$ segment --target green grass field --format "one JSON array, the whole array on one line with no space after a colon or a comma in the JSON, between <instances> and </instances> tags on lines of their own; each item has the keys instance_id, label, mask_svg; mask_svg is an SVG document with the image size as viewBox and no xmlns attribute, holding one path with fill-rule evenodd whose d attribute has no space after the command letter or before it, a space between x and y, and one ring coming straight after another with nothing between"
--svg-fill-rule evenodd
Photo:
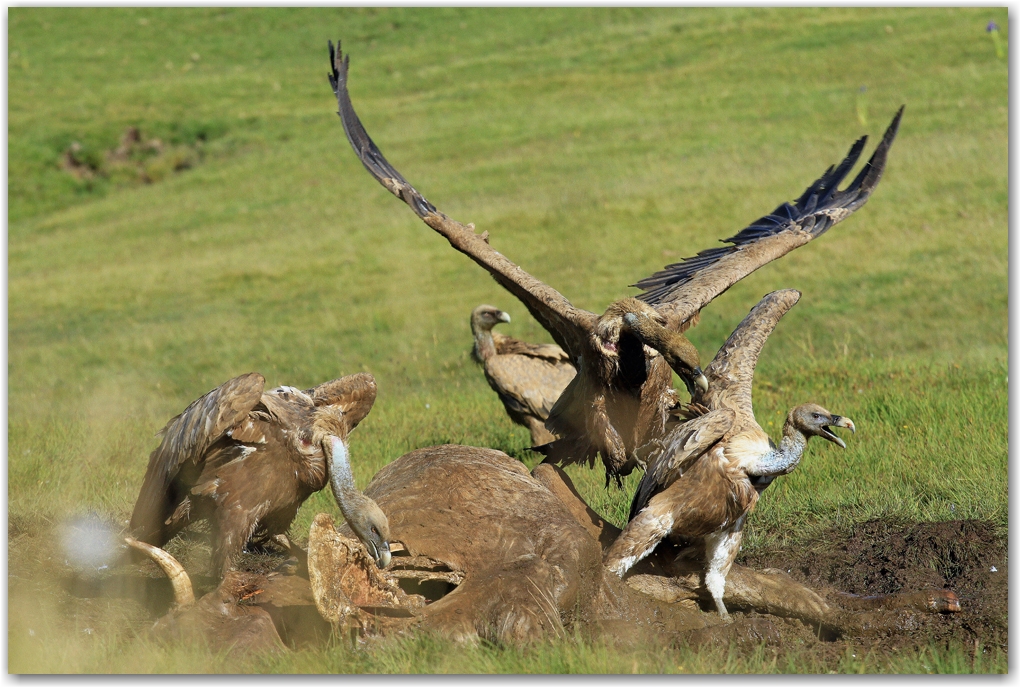
<instances>
[{"instance_id":1,"label":"green grass field","mask_svg":"<svg viewBox=\"0 0 1020 687\"><path fill-rule=\"evenodd\" d=\"M788 408L809 399L854 419L859 429L844 452L818 441L795 473L777 482L753 514L744 548L805 537L828 527L882 517L915 520L977 518L1007 529L1007 247L1007 66L984 29L989 19L1006 28L1007 9L257 9L10 8L8 15L8 517L22 531L40 530L89 511L118 522L128 519L158 429L196 397L235 375L257 369L273 384L308 386L355 371L370 370L379 382L378 403L351 441L356 478L363 486L379 468L412 448L446 442L495 447L533 464L526 431L511 424L470 356L469 311L483 301L504 308L515 318L504 331L528 340L551 340L519 303L373 181L347 147L327 80L326 40L340 38L351 57L351 94L366 127L394 165L441 210L490 233L493 246L582 307L598 312L661 266L714 244L801 191L865 133L877 139L901 103L907 108L883 181L866 207L827 235L745 279L707 307L691 336L705 363L761 295L778 288L798 288L805 294L769 340L756 374L755 407L759 422L776 436ZM258 667L282 671L630 671L637 658L574 642L524 658L507 649L446 650L421 640L358 653L307 652ZM144 665L123 656L116 637L99 644L54 619L49 625L60 655L35 655L22 639L24 620L9 617L10 671L236 670L204 654L160 654ZM102 169L104 157L130 125L188 155L190 168L175 172L167 156L147 160L151 183ZM723 654L645 657L639 665L650 672L813 671L810 655L787 666ZM839 670L950 671L978 669L949 655L920 653L890 664L847 658ZM603 490L601 474L575 469L574 476L592 505L618 524L626 518L629 490ZM302 507L294 532L305 532L315 512L338 510L327 492ZM62 157L77 142L77 157L98 166L89 179L61 167ZM979 670L1006 670L1005 656Z\"/></svg>"}]
</instances>

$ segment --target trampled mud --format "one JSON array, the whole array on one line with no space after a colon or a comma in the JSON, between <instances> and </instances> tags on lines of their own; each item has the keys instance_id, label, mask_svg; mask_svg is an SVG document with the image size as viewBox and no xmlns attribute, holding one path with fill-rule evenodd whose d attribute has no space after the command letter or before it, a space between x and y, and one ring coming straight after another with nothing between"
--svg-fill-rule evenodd
<instances>
[{"instance_id":1,"label":"trampled mud","mask_svg":"<svg viewBox=\"0 0 1020 687\"><path fill-rule=\"evenodd\" d=\"M760 551L738 558L738 563L757 569L779 568L797 580L846 606L845 594L863 596L929 589L950 588L960 597L960 613L904 614L904 628L879 630L864 638L835 638L841 652L845 642L859 642L875 649L896 649L933 643L941 645L957 642L966 646L996 647L1005 653L1008 649L1008 564L1006 536L988 523L973 521L899 523L875 519L847 530L827 532L813 539L782 550Z\"/></svg>"}]
</instances>

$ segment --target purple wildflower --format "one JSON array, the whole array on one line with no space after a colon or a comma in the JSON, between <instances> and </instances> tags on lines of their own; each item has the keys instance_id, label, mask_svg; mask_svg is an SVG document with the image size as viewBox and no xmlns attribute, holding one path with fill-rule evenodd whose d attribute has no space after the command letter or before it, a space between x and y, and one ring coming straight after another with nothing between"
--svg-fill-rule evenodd
<instances>
[{"instance_id":1,"label":"purple wildflower","mask_svg":"<svg viewBox=\"0 0 1020 687\"><path fill-rule=\"evenodd\" d=\"M998 31L999 27L995 21L990 21L986 27L986 31L990 33Z\"/></svg>"}]
</instances>

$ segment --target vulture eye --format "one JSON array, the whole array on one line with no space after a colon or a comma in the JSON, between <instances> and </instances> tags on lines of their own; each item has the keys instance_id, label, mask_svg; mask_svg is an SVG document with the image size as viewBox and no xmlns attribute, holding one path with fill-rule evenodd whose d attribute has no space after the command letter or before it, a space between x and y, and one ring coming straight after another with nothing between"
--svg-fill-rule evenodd
<instances>
[{"instance_id":1,"label":"vulture eye","mask_svg":"<svg viewBox=\"0 0 1020 687\"><path fill-rule=\"evenodd\" d=\"M312 442L305 438L301 438L301 442L304 447L310 447L312 444Z\"/></svg>"},{"instance_id":2,"label":"vulture eye","mask_svg":"<svg viewBox=\"0 0 1020 687\"><path fill-rule=\"evenodd\" d=\"M820 419L821 419L821 415L817 413L813 413L813 418L817 420Z\"/></svg>"},{"instance_id":3,"label":"vulture eye","mask_svg":"<svg viewBox=\"0 0 1020 687\"><path fill-rule=\"evenodd\" d=\"M376 527L374 526L372 526L370 530L371 532L371 534L378 536L378 532Z\"/></svg>"}]
</instances>

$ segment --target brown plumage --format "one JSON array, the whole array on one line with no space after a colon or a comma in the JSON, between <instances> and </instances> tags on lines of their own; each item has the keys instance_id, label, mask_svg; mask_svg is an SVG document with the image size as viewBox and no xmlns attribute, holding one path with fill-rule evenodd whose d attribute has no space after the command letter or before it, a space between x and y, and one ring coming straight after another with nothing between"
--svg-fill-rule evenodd
<instances>
[{"instance_id":1,"label":"brown plumage","mask_svg":"<svg viewBox=\"0 0 1020 687\"><path fill-rule=\"evenodd\" d=\"M640 307L629 298L612 304L602 316L573 306L562 294L531 276L489 245L489 236L446 216L405 180L385 158L368 135L354 109L347 89L348 59L330 45L331 81L346 136L364 166L385 188L409 205L420 219L489 272L497 282L518 298L578 366L578 373L551 412L546 427L562 438L540 447L549 461L563 463L593 462L600 454L609 476L627 475L637 463L632 450L665 432L665 411L674 401L668 364L653 349L644 347L622 322L623 312L655 312L669 330L678 334L693 325L701 308L744 276L825 232L867 202L880 179L902 114L902 107L867 164L845 190L836 189L862 154L866 136L855 143L847 157L811 185L795 203L786 203L726 241L732 246L710 249L665 269L636 284L645 291ZM677 370L690 392L705 382L694 346L673 349Z\"/></svg>"},{"instance_id":2,"label":"brown plumage","mask_svg":"<svg viewBox=\"0 0 1020 687\"><path fill-rule=\"evenodd\" d=\"M474 339L473 356L483 367L486 380L499 397L512 421L529 429L533 447L555 440L555 436L546 429L545 423L556 401L576 374L576 369L563 349L555 344L536 344L522 341L493 331L493 327L501 322L510 323L510 314L489 305L480 305L472 311L471 326Z\"/></svg>"},{"instance_id":3,"label":"brown plumage","mask_svg":"<svg viewBox=\"0 0 1020 687\"><path fill-rule=\"evenodd\" d=\"M789 473L797 466L809 437L818 435L845 448L845 443L829 430L832 425L856 430L852 421L809 403L790 410L779 446L775 444L755 421L751 403L751 387L756 363L765 341L783 315L797 302L801 294L794 289L769 293L738 326L705 371L710 388L694 395L696 402L708 412L674 428L669 434L653 443L646 472L633 498L629 524L605 554L605 565L621 576L634 564L650 553L665 536L704 542L706 561L705 582L722 616L728 615L722 601L726 575L739 549L746 517L753 510L759 494L776 476ZM624 317L635 332L650 344L662 345L671 332L639 315L628 314Z\"/></svg>"},{"instance_id":4,"label":"brown plumage","mask_svg":"<svg viewBox=\"0 0 1020 687\"><path fill-rule=\"evenodd\" d=\"M376 395L375 379L367 373L351 375L304 391L284 386L264 392L264 378L256 372L236 377L198 399L164 426L162 443L152 453L130 524L131 533L140 541L160 547L190 523L206 518L212 526L214 573L221 576L230 569L232 559L250 541L260 541L286 532L303 501L327 484L335 442L347 442L347 436L370 411Z\"/></svg>"}]
</instances>

